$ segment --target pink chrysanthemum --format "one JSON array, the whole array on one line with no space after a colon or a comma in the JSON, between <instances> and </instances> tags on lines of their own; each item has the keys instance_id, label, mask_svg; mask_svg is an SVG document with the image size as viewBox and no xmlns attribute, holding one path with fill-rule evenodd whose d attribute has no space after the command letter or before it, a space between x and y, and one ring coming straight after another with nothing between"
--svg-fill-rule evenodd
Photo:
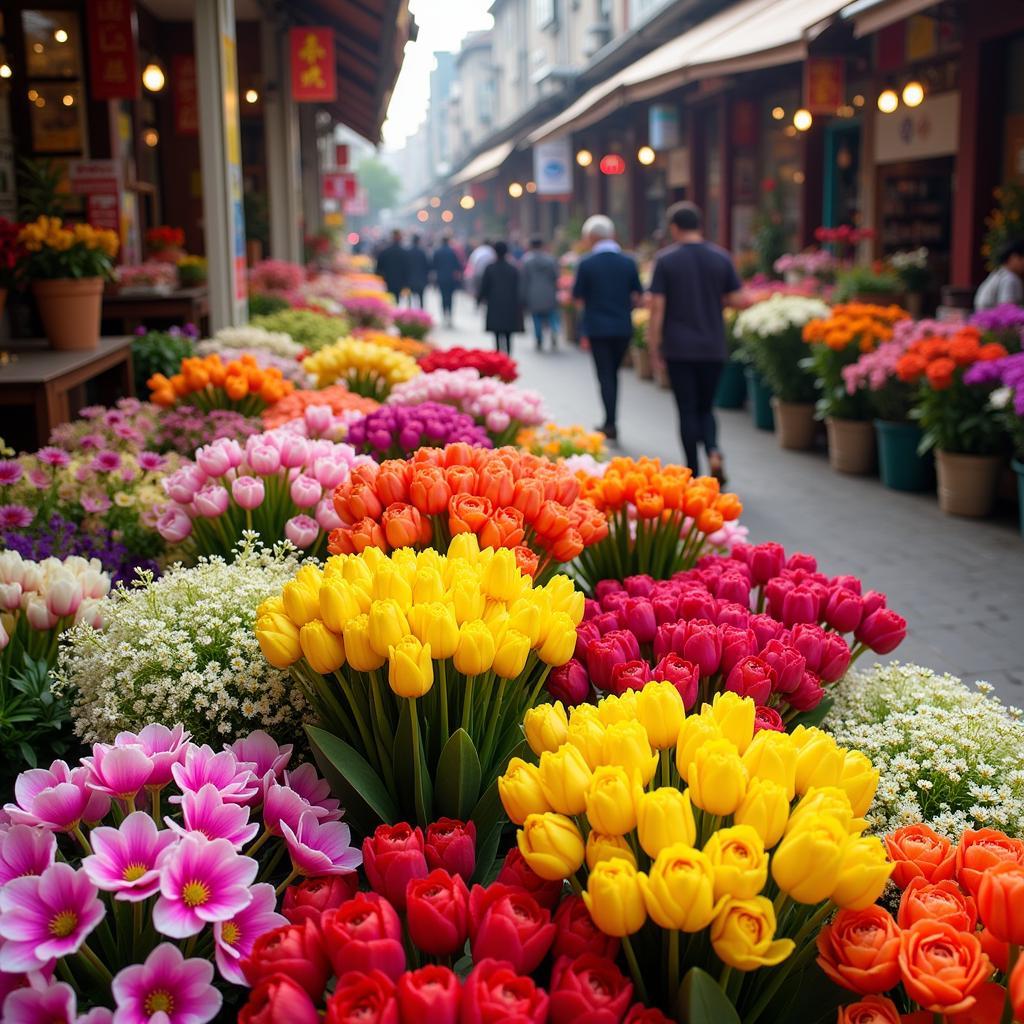
<instances>
[{"instance_id":1,"label":"pink chrysanthemum","mask_svg":"<svg viewBox=\"0 0 1024 1024\"><path fill-rule=\"evenodd\" d=\"M161 943L147 958L145 962L124 968L113 978L112 991L117 1007L115 1018L118 1024L205 1024L216 1016L222 1004L222 995L212 986L213 966L208 960L185 959L177 948L169 943Z\"/></svg>"},{"instance_id":2,"label":"pink chrysanthemum","mask_svg":"<svg viewBox=\"0 0 1024 1024\"><path fill-rule=\"evenodd\" d=\"M38 461L56 468L65 468L70 462L70 455L58 447L47 446L40 449L36 453L36 457Z\"/></svg>"},{"instance_id":3,"label":"pink chrysanthemum","mask_svg":"<svg viewBox=\"0 0 1024 1024\"><path fill-rule=\"evenodd\" d=\"M96 471L103 472L112 472L121 467L121 457L118 452L107 449L97 452L91 463L91 468Z\"/></svg>"},{"instance_id":4,"label":"pink chrysanthemum","mask_svg":"<svg viewBox=\"0 0 1024 1024\"><path fill-rule=\"evenodd\" d=\"M160 854L177 841L177 834L168 830L160 830L145 812L137 811L128 815L118 828L104 827L93 829L90 838L94 854L83 859L82 867L92 883L101 890L116 893L116 899L131 902L144 900L158 891L161 878L156 865Z\"/></svg>"},{"instance_id":5,"label":"pink chrysanthemum","mask_svg":"<svg viewBox=\"0 0 1024 1024\"><path fill-rule=\"evenodd\" d=\"M14 460L0 460L0 486L10 486L19 482L24 474L24 468L20 463Z\"/></svg>"},{"instance_id":6,"label":"pink chrysanthemum","mask_svg":"<svg viewBox=\"0 0 1024 1024\"><path fill-rule=\"evenodd\" d=\"M0 506L0 528L11 529L19 529L28 527L33 522L34 514L28 507L18 504L8 504Z\"/></svg>"}]
</instances>

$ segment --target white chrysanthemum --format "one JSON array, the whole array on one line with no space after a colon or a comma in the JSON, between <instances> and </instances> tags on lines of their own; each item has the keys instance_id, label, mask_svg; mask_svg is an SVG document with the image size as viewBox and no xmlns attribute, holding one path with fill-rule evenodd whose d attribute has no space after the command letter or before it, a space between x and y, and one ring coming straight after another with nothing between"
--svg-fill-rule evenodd
<instances>
[{"instance_id":1,"label":"white chrysanthemum","mask_svg":"<svg viewBox=\"0 0 1024 1024\"><path fill-rule=\"evenodd\" d=\"M983 682L970 689L957 678L914 665L890 664L850 675L831 689L835 702L823 724L842 746L864 750L881 772L877 795L867 817L872 831L884 834L921 820L955 840L965 828L996 827L1014 836L1024 836L1024 772L1020 767L1020 751L1024 746L1024 726L1013 712L992 695L992 686Z\"/></svg>"},{"instance_id":2,"label":"white chrysanthemum","mask_svg":"<svg viewBox=\"0 0 1024 1024\"><path fill-rule=\"evenodd\" d=\"M212 339L200 342L197 349L200 354L223 351L224 349L257 350L266 351L282 357L294 359L303 351L303 347L292 339L291 335L281 332L272 332L260 327L246 325L246 326L223 328L217 332Z\"/></svg>"},{"instance_id":3,"label":"white chrysanthemum","mask_svg":"<svg viewBox=\"0 0 1024 1024\"><path fill-rule=\"evenodd\" d=\"M819 299L799 296L776 294L766 300L756 303L740 313L736 318L734 329L737 335L750 338L765 338L777 335L793 327L802 327L811 320L829 316L829 306Z\"/></svg>"}]
</instances>

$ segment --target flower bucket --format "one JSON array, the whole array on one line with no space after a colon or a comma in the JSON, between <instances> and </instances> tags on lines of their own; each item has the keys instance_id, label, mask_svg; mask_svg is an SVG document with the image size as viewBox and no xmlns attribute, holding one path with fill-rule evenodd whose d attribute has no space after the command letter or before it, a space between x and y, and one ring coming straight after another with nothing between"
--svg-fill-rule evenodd
<instances>
[{"instance_id":1,"label":"flower bucket","mask_svg":"<svg viewBox=\"0 0 1024 1024\"><path fill-rule=\"evenodd\" d=\"M747 367L745 373L748 394L750 398L750 408L753 422L756 428L761 430L770 431L774 430L774 418L770 402L772 395L771 390L753 367Z\"/></svg>"},{"instance_id":2,"label":"flower bucket","mask_svg":"<svg viewBox=\"0 0 1024 1024\"><path fill-rule=\"evenodd\" d=\"M747 389L743 365L731 360L725 363L717 388L715 398L715 406L724 409L737 409L742 408L746 399Z\"/></svg>"},{"instance_id":3,"label":"flower bucket","mask_svg":"<svg viewBox=\"0 0 1024 1024\"><path fill-rule=\"evenodd\" d=\"M1020 531L1024 537L1024 463L1016 459L1011 459L1011 466L1017 478L1018 504Z\"/></svg>"},{"instance_id":4,"label":"flower bucket","mask_svg":"<svg viewBox=\"0 0 1024 1024\"><path fill-rule=\"evenodd\" d=\"M870 421L839 419L827 416L826 422L829 450L829 461L832 468L839 472L856 475L867 475L875 469L875 437L873 425Z\"/></svg>"},{"instance_id":5,"label":"flower bucket","mask_svg":"<svg viewBox=\"0 0 1024 1024\"><path fill-rule=\"evenodd\" d=\"M99 343L102 298L104 282L99 276L94 278L39 280L33 281L32 288L46 335L53 349L78 351L96 349Z\"/></svg>"},{"instance_id":6,"label":"flower bucket","mask_svg":"<svg viewBox=\"0 0 1024 1024\"><path fill-rule=\"evenodd\" d=\"M929 453L923 456L918 454L922 433L917 424L875 420L874 425L878 450L879 472L883 485L890 489L907 492L922 492L931 490L935 487L934 457Z\"/></svg>"},{"instance_id":7,"label":"flower bucket","mask_svg":"<svg viewBox=\"0 0 1024 1024\"><path fill-rule=\"evenodd\" d=\"M638 378L644 380L653 380L653 369L650 351L646 348L634 347L634 364Z\"/></svg>"},{"instance_id":8,"label":"flower bucket","mask_svg":"<svg viewBox=\"0 0 1024 1024\"><path fill-rule=\"evenodd\" d=\"M809 450L813 445L817 426L814 416L814 405L810 403L800 403L784 402L773 396L771 402L774 419L775 434L781 448L789 450Z\"/></svg>"},{"instance_id":9,"label":"flower bucket","mask_svg":"<svg viewBox=\"0 0 1024 1024\"><path fill-rule=\"evenodd\" d=\"M939 505L943 512L952 515L975 518L981 518L990 515L994 502L996 485L1003 457L996 455L974 455L954 453L936 450L936 462Z\"/></svg>"}]
</instances>

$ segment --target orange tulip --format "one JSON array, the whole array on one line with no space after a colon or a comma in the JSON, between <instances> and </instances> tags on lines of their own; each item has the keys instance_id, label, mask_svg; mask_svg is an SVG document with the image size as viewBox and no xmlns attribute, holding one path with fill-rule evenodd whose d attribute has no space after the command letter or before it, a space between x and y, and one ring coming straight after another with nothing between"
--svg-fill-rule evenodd
<instances>
[{"instance_id":1,"label":"orange tulip","mask_svg":"<svg viewBox=\"0 0 1024 1024\"><path fill-rule=\"evenodd\" d=\"M490 500L495 507L507 506L511 503L513 495L515 482L511 472L503 465L498 460L483 465L479 471L479 493Z\"/></svg>"},{"instance_id":2,"label":"orange tulip","mask_svg":"<svg viewBox=\"0 0 1024 1024\"><path fill-rule=\"evenodd\" d=\"M389 552L389 545L380 524L369 518L364 518L349 528L348 532L354 552L359 553L370 547L380 548L384 552Z\"/></svg>"},{"instance_id":3,"label":"orange tulip","mask_svg":"<svg viewBox=\"0 0 1024 1024\"><path fill-rule=\"evenodd\" d=\"M436 515L446 511L452 492L444 472L439 466L425 466L413 470L409 486L409 497L412 504L424 515Z\"/></svg>"},{"instance_id":4,"label":"orange tulip","mask_svg":"<svg viewBox=\"0 0 1024 1024\"><path fill-rule=\"evenodd\" d=\"M901 1017L897 1008L889 999L881 996L872 995L854 1004L839 1008L837 1020L837 1024L900 1024Z\"/></svg>"},{"instance_id":5,"label":"orange tulip","mask_svg":"<svg viewBox=\"0 0 1024 1024\"><path fill-rule=\"evenodd\" d=\"M396 502L388 506L383 512L381 518L381 526L388 544L393 548L412 547L423 541L424 526L427 526L427 543L430 539L430 524L425 521L417 508L411 505Z\"/></svg>"},{"instance_id":6,"label":"orange tulip","mask_svg":"<svg viewBox=\"0 0 1024 1024\"><path fill-rule=\"evenodd\" d=\"M355 553L355 549L351 539L351 527L342 526L331 530L328 535L328 553L335 555L347 555Z\"/></svg>"},{"instance_id":7,"label":"orange tulip","mask_svg":"<svg viewBox=\"0 0 1024 1024\"><path fill-rule=\"evenodd\" d=\"M475 494L477 487L477 472L472 466L454 465L445 469L445 477L450 489L453 494Z\"/></svg>"},{"instance_id":8,"label":"orange tulip","mask_svg":"<svg viewBox=\"0 0 1024 1024\"><path fill-rule=\"evenodd\" d=\"M1006 1001L1007 990L999 982L987 981L974 992L974 1005L967 1010L947 1016L948 1024L1000 1024ZM928 1016L924 1024L932 1024L933 1017ZM909 1018L903 1017L904 1023Z\"/></svg>"},{"instance_id":9,"label":"orange tulip","mask_svg":"<svg viewBox=\"0 0 1024 1024\"><path fill-rule=\"evenodd\" d=\"M955 873L956 850L947 838L938 834L925 824L917 824L900 829L883 839L889 856L896 866L891 879L901 888L906 888L915 877L933 883L953 878Z\"/></svg>"},{"instance_id":10,"label":"orange tulip","mask_svg":"<svg viewBox=\"0 0 1024 1024\"><path fill-rule=\"evenodd\" d=\"M544 484L541 480L534 478L521 478L515 482L511 504L521 512L527 521L535 520L545 499L545 489Z\"/></svg>"},{"instance_id":11,"label":"orange tulip","mask_svg":"<svg viewBox=\"0 0 1024 1024\"><path fill-rule=\"evenodd\" d=\"M1014 1012L1015 1019L1020 1020L1024 1019L1024 957L1020 957L1009 977L1008 991Z\"/></svg>"},{"instance_id":12,"label":"orange tulip","mask_svg":"<svg viewBox=\"0 0 1024 1024\"><path fill-rule=\"evenodd\" d=\"M523 545L518 545L512 549L516 559L517 566L523 574L532 577L536 575L539 563L538 555L531 549Z\"/></svg>"},{"instance_id":13,"label":"orange tulip","mask_svg":"<svg viewBox=\"0 0 1024 1024\"><path fill-rule=\"evenodd\" d=\"M900 930L891 916L884 908L873 905L861 911L840 910L833 921L817 935L818 963L824 972L837 984L860 994L872 994L887 991L898 983L900 972L899 962Z\"/></svg>"},{"instance_id":14,"label":"orange tulip","mask_svg":"<svg viewBox=\"0 0 1024 1024\"><path fill-rule=\"evenodd\" d=\"M230 376L225 380L224 389L230 399L238 401L246 397L249 393L249 383L244 376Z\"/></svg>"},{"instance_id":15,"label":"orange tulip","mask_svg":"<svg viewBox=\"0 0 1024 1024\"><path fill-rule=\"evenodd\" d=\"M465 442L453 442L444 448L444 464L446 467L461 466L471 466L475 457L473 447Z\"/></svg>"},{"instance_id":16,"label":"orange tulip","mask_svg":"<svg viewBox=\"0 0 1024 1024\"><path fill-rule=\"evenodd\" d=\"M558 537L570 526L570 520L568 512L565 507L553 501L545 501L542 506L532 524L533 528L539 536L547 538Z\"/></svg>"},{"instance_id":17,"label":"orange tulip","mask_svg":"<svg viewBox=\"0 0 1024 1024\"><path fill-rule=\"evenodd\" d=\"M516 547L524 540L525 530L522 514L519 510L509 507L497 509L481 526L478 531L479 543L482 548L491 547L495 548L508 547Z\"/></svg>"},{"instance_id":18,"label":"orange tulip","mask_svg":"<svg viewBox=\"0 0 1024 1024\"><path fill-rule=\"evenodd\" d=\"M642 519L653 519L659 517L665 508L665 500L660 490L652 486L645 486L635 491L634 500L638 516Z\"/></svg>"},{"instance_id":19,"label":"orange tulip","mask_svg":"<svg viewBox=\"0 0 1024 1024\"><path fill-rule=\"evenodd\" d=\"M1009 962L1009 943L996 938L987 928L983 928L978 934L983 949L998 970L1004 973L1008 970Z\"/></svg>"},{"instance_id":20,"label":"orange tulip","mask_svg":"<svg viewBox=\"0 0 1024 1024\"><path fill-rule=\"evenodd\" d=\"M955 868L957 879L964 888L977 898L982 875L990 868L1004 860L1024 865L1024 841L1008 837L998 830L985 828L978 830L965 829L956 852Z\"/></svg>"},{"instance_id":21,"label":"orange tulip","mask_svg":"<svg viewBox=\"0 0 1024 1024\"><path fill-rule=\"evenodd\" d=\"M979 938L974 934L960 932L951 925L940 921L919 920L902 933L899 957L901 980L908 995L931 1013L956 1014L973 1006L976 992L993 972L992 963L982 949Z\"/></svg>"},{"instance_id":22,"label":"orange tulip","mask_svg":"<svg viewBox=\"0 0 1024 1024\"><path fill-rule=\"evenodd\" d=\"M974 899L962 891L955 881L949 879L931 884L921 877L915 877L903 892L897 919L900 928L909 928L915 921L924 919L945 921L962 931L974 932L977 922L978 912Z\"/></svg>"},{"instance_id":23,"label":"orange tulip","mask_svg":"<svg viewBox=\"0 0 1024 1024\"><path fill-rule=\"evenodd\" d=\"M367 518L374 519L379 518L383 510L383 506L373 487L360 481L349 488L347 496L347 507L351 521Z\"/></svg>"},{"instance_id":24,"label":"orange tulip","mask_svg":"<svg viewBox=\"0 0 1024 1024\"><path fill-rule=\"evenodd\" d=\"M710 508L704 510L697 519L697 529L704 534L711 534L721 529L724 523L724 518L721 512L715 509Z\"/></svg>"},{"instance_id":25,"label":"orange tulip","mask_svg":"<svg viewBox=\"0 0 1024 1024\"><path fill-rule=\"evenodd\" d=\"M484 524L493 514L493 506L487 498L469 494L457 494L452 497L449 507L449 527L452 534L468 532L478 533Z\"/></svg>"},{"instance_id":26,"label":"orange tulip","mask_svg":"<svg viewBox=\"0 0 1024 1024\"><path fill-rule=\"evenodd\" d=\"M566 563L570 562L582 552L585 546L581 534L577 529L570 527L552 543L549 549L551 555L557 562Z\"/></svg>"},{"instance_id":27,"label":"orange tulip","mask_svg":"<svg viewBox=\"0 0 1024 1024\"><path fill-rule=\"evenodd\" d=\"M404 502L410 500L409 487L411 483L411 469L408 464L401 460L388 460L381 464L380 469L375 475L373 486L382 505L388 505L399 501ZM357 470L353 470L353 475L356 476Z\"/></svg>"},{"instance_id":28,"label":"orange tulip","mask_svg":"<svg viewBox=\"0 0 1024 1024\"><path fill-rule=\"evenodd\" d=\"M719 495L715 502L714 506L726 522L738 520L742 513L743 507L741 502L736 494L726 492Z\"/></svg>"},{"instance_id":29,"label":"orange tulip","mask_svg":"<svg viewBox=\"0 0 1024 1024\"><path fill-rule=\"evenodd\" d=\"M996 939L1018 945L1024 944L1024 864L1013 861L1003 861L990 867L981 874L978 892L978 909L986 927Z\"/></svg>"}]
</instances>

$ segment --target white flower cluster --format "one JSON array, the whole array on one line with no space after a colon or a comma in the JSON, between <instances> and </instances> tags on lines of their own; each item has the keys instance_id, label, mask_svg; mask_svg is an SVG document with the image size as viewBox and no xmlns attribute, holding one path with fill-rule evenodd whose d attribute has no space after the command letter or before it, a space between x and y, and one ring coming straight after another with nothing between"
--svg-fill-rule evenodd
<instances>
[{"instance_id":1,"label":"white flower cluster","mask_svg":"<svg viewBox=\"0 0 1024 1024\"><path fill-rule=\"evenodd\" d=\"M811 320L829 316L829 306L820 299L794 295L773 294L770 298L750 306L736 317L734 332L741 337L766 338L778 335L793 327L802 327Z\"/></svg>"},{"instance_id":2,"label":"white flower cluster","mask_svg":"<svg viewBox=\"0 0 1024 1024\"><path fill-rule=\"evenodd\" d=\"M890 265L896 270L913 269L927 270L929 252L926 247L920 247L916 249L894 252L887 258Z\"/></svg>"},{"instance_id":3,"label":"white flower cluster","mask_svg":"<svg viewBox=\"0 0 1024 1024\"><path fill-rule=\"evenodd\" d=\"M974 693L959 678L914 665L893 663L861 673L852 673L831 689L835 702L823 724L842 746L862 750L882 773L876 798L867 816L872 831L885 834L921 820L955 841L965 828L995 827L1012 836L1024 836L1024 770L1021 766L1021 752L1024 747L1024 727L1021 710L1001 704L988 683L978 682Z\"/></svg>"},{"instance_id":4,"label":"white flower cluster","mask_svg":"<svg viewBox=\"0 0 1024 1024\"><path fill-rule=\"evenodd\" d=\"M262 350L282 357L294 359L303 351L302 346L293 340L291 336L282 332L274 332L253 326L221 328L211 339L200 342L197 348L199 354L204 355L229 349L252 350Z\"/></svg>"},{"instance_id":5,"label":"white flower cluster","mask_svg":"<svg viewBox=\"0 0 1024 1024\"><path fill-rule=\"evenodd\" d=\"M300 564L292 548L259 548L249 534L231 564L218 557L203 558L191 569L177 564L158 580L146 575L133 587L113 591L105 611L106 631L101 634L80 625L65 635L56 672L56 690L72 699L75 732L88 742L110 742L119 731L136 731L151 721L182 722L197 743L215 745L260 728L291 740L299 730L306 705L301 692L286 673L272 668L263 657L253 631L258 606L295 576Z\"/></svg>"}]
</instances>

